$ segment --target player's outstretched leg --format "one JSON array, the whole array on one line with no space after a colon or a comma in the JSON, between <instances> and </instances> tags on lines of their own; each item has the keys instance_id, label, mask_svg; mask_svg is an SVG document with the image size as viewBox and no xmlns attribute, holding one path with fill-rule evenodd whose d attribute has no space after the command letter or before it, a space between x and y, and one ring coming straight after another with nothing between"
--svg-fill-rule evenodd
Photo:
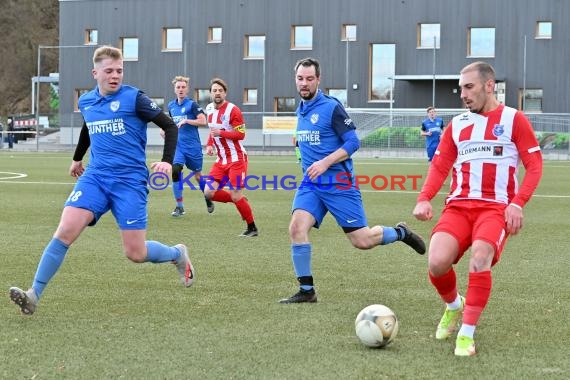
<instances>
[{"instance_id":1,"label":"player's outstretched leg","mask_svg":"<svg viewBox=\"0 0 570 380\"><path fill-rule=\"evenodd\" d=\"M32 315L35 311L37 307L38 302L38 298L35 292L32 288L26 291L16 287L9 288L10 298L14 303L20 307L22 313L26 315Z\"/></svg>"}]
</instances>

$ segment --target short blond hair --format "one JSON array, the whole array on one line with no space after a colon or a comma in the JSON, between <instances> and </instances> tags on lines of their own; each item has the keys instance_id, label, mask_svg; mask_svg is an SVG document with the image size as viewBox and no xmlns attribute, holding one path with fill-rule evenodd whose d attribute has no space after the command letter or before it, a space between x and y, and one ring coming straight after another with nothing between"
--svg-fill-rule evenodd
<instances>
[{"instance_id":1,"label":"short blond hair","mask_svg":"<svg viewBox=\"0 0 570 380\"><path fill-rule=\"evenodd\" d=\"M93 63L94 65L102 61L103 59L110 58L114 60L123 60L122 53L120 49L110 46L101 46L95 50L93 57Z\"/></svg>"},{"instance_id":2,"label":"short blond hair","mask_svg":"<svg viewBox=\"0 0 570 380\"><path fill-rule=\"evenodd\" d=\"M181 76L175 76L172 82L173 85L177 83L175 82L185 82L188 86L190 82L190 78L189 77Z\"/></svg>"}]
</instances>

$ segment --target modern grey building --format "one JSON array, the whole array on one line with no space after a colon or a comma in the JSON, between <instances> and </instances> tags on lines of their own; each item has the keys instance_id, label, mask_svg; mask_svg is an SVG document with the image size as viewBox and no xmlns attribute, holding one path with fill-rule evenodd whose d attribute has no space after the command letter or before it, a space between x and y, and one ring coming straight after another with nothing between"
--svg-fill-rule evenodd
<instances>
[{"instance_id":1,"label":"modern grey building","mask_svg":"<svg viewBox=\"0 0 570 380\"><path fill-rule=\"evenodd\" d=\"M176 75L191 76L192 95L202 104L208 102L209 79L218 75L229 83L228 99L236 104L245 112L266 113L293 110L298 102L293 77L293 66L298 59L308 56L318 58L322 64L321 89L343 100L350 108L422 108L434 103L439 108L461 108L458 87L459 71L465 64L484 59L495 67L498 80L497 93L500 100L516 108L547 113L565 113L570 111L568 63L570 59L570 1L556 0L218 0L60 0L60 46L92 45L93 48L61 48L60 53L60 120L62 127L73 121L78 95L94 86L91 59L95 45L113 45L122 49L125 57L125 82L141 88L150 96L165 104L174 97L170 80Z\"/></svg>"}]
</instances>

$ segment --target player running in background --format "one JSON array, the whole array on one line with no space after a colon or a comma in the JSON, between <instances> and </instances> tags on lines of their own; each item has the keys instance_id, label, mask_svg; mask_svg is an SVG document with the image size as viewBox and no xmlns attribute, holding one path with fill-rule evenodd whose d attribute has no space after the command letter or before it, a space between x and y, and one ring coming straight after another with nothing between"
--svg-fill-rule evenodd
<instances>
[{"instance_id":1,"label":"player running in background","mask_svg":"<svg viewBox=\"0 0 570 380\"><path fill-rule=\"evenodd\" d=\"M301 164L301 155L298 142L297 139L297 137L296 130L293 135L293 137L292 142L295 150L295 154L297 161L298 164Z\"/></svg>"},{"instance_id":2,"label":"player running in background","mask_svg":"<svg viewBox=\"0 0 570 380\"><path fill-rule=\"evenodd\" d=\"M322 93L319 88L320 80L320 64L316 59L306 58L297 62L295 66L296 87L302 100L297 109L298 122L296 135L301 153L302 168L305 179L296 192L293 202L289 232L291 243L291 255L295 274L300 285L299 291L291 297L280 300L279 303L290 303L317 302L317 295L314 288L311 265L312 253L312 246L309 240L309 233L312 227L318 228L329 211L355 248L366 249L401 241L413 248L419 254L425 254L425 245L422 239L403 222L394 227L377 226L368 227L360 191L354 181L353 164L351 156L359 147L359 140L355 131L356 127L339 101Z\"/></svg>"},{"instance_id":3,"label":"player running in background","mask_svg":"<svg viewBox=\"0 0 570 380\"><path fill-rule=\"evenodd\" d=\"M539 145L531 125L523 113L499 103L494 94L495 70L486 62L475 62L464 67L460 73L461 98L469 111L455 117L445 130L413 212L418 220L430 220L433 216L431 200L438 192L448 174L452 170L451 190L446 199L446 205L433 231L429 247L429 279L447 307L436 331L436 339L448 339L455 330L462 315L463 319L456 339L455 356L475 356L474 332L480 317L490 297L492 284L491 269L499 260L508 236L517 234L523 226L523 209L538 185L542 174L542 157ZM464 298L459 294L453 265L457 264L470 246L471 252L467 290ZM521 160L525 168L525 174L520 188L517 179L518 165Z\"/></svg>"},{"instance_id":4,"label":"player running in background","mask_svg":"<svg viewBox=\"0 0 570 380\"><path fill-rule=\"evenodd\" d=\"M207 115L210 134L206 150L207 154L213 156L217 151L217 158L211 169L204 187L204 191L208 200L225 203L233 202L242 218L247 224L247 228L239 237L253 237L258 236L258 231L250 204L243 194L244 181L247 174L248 159L246 151L242 143L246 133L246 126L240 109L231 102L226 101L227 92L228 88L226 82L219 78L213 78L210 83L210 91L213 107L209 105ZM222 189L226 184L230 187L229 191Z\"/></svg>"},{"instance_id":5,"label":"player running in background","mask_svg":"<svg viewBox=\"0 0 570 380\"><path fill-rule=\"evenodd\" d=\"M427 108L427 113L428 117L423 121L421 127L420 134L426 138L426 149L429 163L433 160L433 156L440 141L440 136L443 131L444 127L442 118L436 117L436 111L435 107L431 106Z\"/></svg>"},{"instance_id":6,"label":"player running in background","mask_svg":"<svg viewBox=\"0 0 570 380\"><path fill-rule=\"evenodd\" d=\"M179 181L185 164L185 166L192 171L194 179L203 192L203 181L200 181L203 162L202 146L198 131L198 127L205 127L208 125L204 111L200 108L196 102L188 98L190 78L182 76L176 76L172 81L176 98L168 103L169 114L178 127L178 138L172 171L172 188L176 204L174 211L170 214L174 217L179 217L185 214L183 199L183 184ZM213 202L205 198L208 213L214 212L214 206Z\"/></svg>"},{"instance_id":7,"label":"player running in background","mask_svg":"<svg viewBox=\"0 0 570 380\"><path fill-rule=\"evenodd\" d=\"M42 254L31 288L26 291L13 286L9 291L11 300L18 305L24 314L29 315L34 313L44 289L60 267L70 246L87 226L94 226L101 216L111 209L120 230L125 254L132 262L175 263L182 283L186 286L193 285L194 271L185 245L168 246L156 241L146 240L147 214L147 184L149 173L146 163L145 147L147 140L147 123L152 121L165 131L165 143L162 160L151 165L155 171L169 173L177 140L177 129L172 120L165 115L160 108L139 89L122 84L123 76L123 60L121 51L115 47L104 46L94 50L92 75L97 83L96 88L80 97L78 106L85 121L79 139L70 169L70 175L79 179L66 201L57 230ZM91 146L89 165L84 170L82 158Z\"/></svg>"}]
</instances>

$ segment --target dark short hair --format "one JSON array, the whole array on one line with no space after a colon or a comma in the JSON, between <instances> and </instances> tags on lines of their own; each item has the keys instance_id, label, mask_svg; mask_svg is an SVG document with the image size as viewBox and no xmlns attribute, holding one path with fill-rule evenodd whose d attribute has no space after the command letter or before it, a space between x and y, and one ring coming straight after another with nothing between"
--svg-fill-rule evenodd
<instances>
[{"instance_id":1,"label":"dark short hair","mask_svg":"<svg viewBox=\"0 0 570 380\"><path fill-rule=\"evenodd\" d=\"M217 84L223 88L226 93L228 91L228 87L226 83L223 79L219 78L212 78L210 82L210 92L211 90L213 85L216 84Z\"/></svg>"},{"instance_id":2,"label":"dark short hair","mask_svg":"<svg viewBox=\"0 0 570 380\"><path fill-rule=\"evenodd\" d=\"M320 64L318 60L314 58L308 57L306 57L296 62L295 67L295 74L300 66L307 67L313 66L315 67L315 71L316 77L320 77Z\"/></svg>"}]
</instances>

